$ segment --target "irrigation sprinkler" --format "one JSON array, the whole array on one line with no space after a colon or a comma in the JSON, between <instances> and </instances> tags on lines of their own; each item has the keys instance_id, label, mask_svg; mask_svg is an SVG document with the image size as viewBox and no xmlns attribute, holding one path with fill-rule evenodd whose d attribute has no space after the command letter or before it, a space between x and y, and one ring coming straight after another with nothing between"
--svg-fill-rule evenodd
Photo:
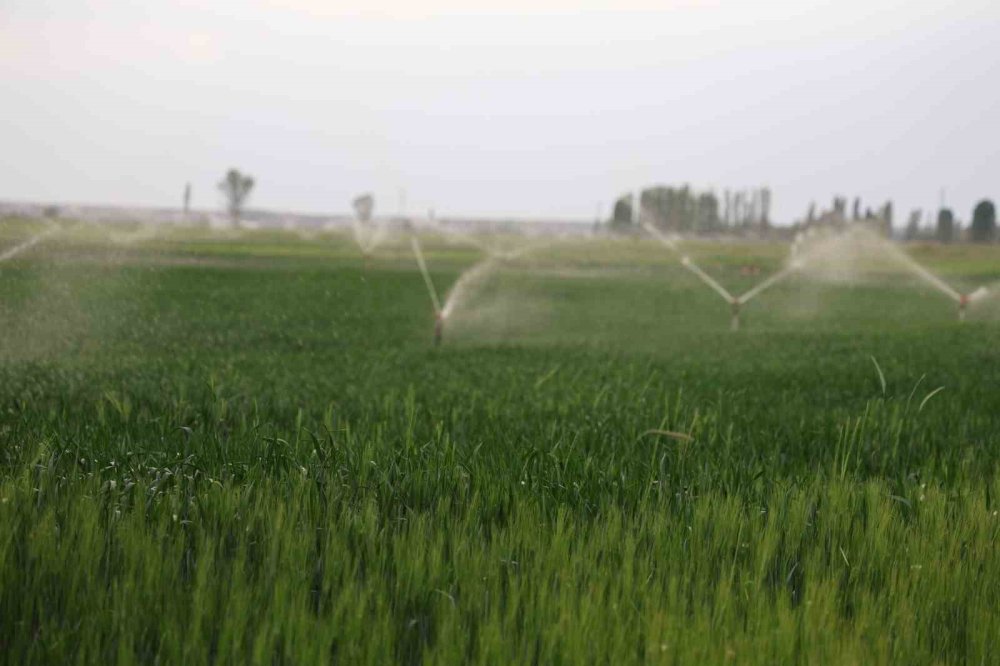
<instances>
[{"instance_id":1,"label":"irrigation sprinkler","mask_svg":"<svg viewBox=\"0 0 1000 666\"><path fill-rule=\"evenodd\" d=\"M681 259L681 265L693 273L723 298L730 305L731 313L731 330L735 332L739 330L740 326L740 314L743 303L740 298L735 297L718 282L703 270L689 257L685 255Z\"/></svg>"},{"instance_id":2,"label":"irrigation sprinkler","mask_svg":"<svg viewBox=\"0 0 1000 666\"><path fill-rule=\"evenodd\" d=\"M731 330L738 331L740 324L740 312L742 304L739 299L735 297L724 287L702 269L688 255L681 255L680 262L682 266L694 274L704 283L717 293L731 306ZM642 223L642 227L663 245L674 252L679 252L676 240L667 236L648 223Z\"/></svg>"},{"instance_id":3,"label":"irrigation sprinkler","mask_svg":"<svg viewBox=\"0 0 1000 666\"><path fill-rule=\"evenodd\" d=\"M966 318L968 307L974 302L986 296L990 292L985 287L981 287L967 294L961 293L900 249L882 240L882 245L888 249L890 255L905 267L943 294L957 303L957 316L959 322L964 322Z\"/></svg>"},{"instance_id":4,"label":"irrigation sprinkler","mask_svg":"<svg viewBox=\"0 0 1000 666\"><path fill-rule=\"evenodd\" d=\"M731 315L731 331L738 331L740 327L740 317L743 305L768 289L786 279L804 265L804 261L801 257L795 259L784 268L766 279L740 296L735 296L707 273L688 255L682 255L680 261L681 265L694 274L704 283L712 289L730 305ZM675 252L679 252L676 240L666 235L651 225L643 223L643 228L666 247ZM798 255L798 248L793 245L793 253Z\"/></svg>"},{"instance_id":5,"label":"irrigation sprinkler","mask_svg":"<svg viewBox=\"0 0 1000 666\"><path fill-rule=\"evenodd\" d=\"M960 294L958 302L958 318L960 322L964 322L966 318L968 306L985 297L990 293L989 289L981 285L979 288L967 294Z\"/></svg>"},{"instance_id":6,"label":"irrigation sprinkler","mask_svg":"<svg viewBox=\"0 0 1000 666\"><path fill-rule=\"evenodd\" d=\"M445 312L443 309L435 287L429 273L419 241L414 234L411 238L411 245L433 306L435 314L434 336L433 338L435 346L440 346L443 336L443 329L445 316Z\"/></svg>"}]
</instances>

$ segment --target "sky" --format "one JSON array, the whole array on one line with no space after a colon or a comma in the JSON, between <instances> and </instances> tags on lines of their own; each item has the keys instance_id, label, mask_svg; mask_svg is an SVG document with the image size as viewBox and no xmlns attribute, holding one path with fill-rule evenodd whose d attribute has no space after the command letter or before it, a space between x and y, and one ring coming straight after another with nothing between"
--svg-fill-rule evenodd
<instances>
[{"instance_id":1,"label":"sky","mask_svg":"<svg viewBox=\"0 0 1000 666\"><path fill-rule=\"evenodd\" d=\"M652 183L716 189L772 188L774 221L785 224L804 215L811 200L826 206L834 195L858 196L871 208L893 199L898 225L911 209L935 210L941 198L965 221L979 198L1000 199L1000 4L993 0L579 0L0 0L0 85L4 91L0 121L0 200L179 206L186 181L192 183L194 208L213 209L223 205L215 185L230 166L252 174L257 182L250 206L302 212L346 212L359 192L375 193L377 213L423 214L432 207L439 216L592 219L609 211L616 195Z\"/></svg>"}]
</instances>

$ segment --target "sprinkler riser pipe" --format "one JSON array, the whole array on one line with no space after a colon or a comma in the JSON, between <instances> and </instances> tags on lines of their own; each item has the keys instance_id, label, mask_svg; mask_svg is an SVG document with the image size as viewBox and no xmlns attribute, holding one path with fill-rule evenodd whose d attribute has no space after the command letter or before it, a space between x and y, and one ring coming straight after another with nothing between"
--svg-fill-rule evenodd
<instances>
[{"instance_id":1,"label":"sprinkler riser pipe","mask_svg":"<svg viewBox=\"0 0 1000 666\"><path fill-rule=\"evenodd\" d=\"M433 341L435 346L440 346L443 338L443 329L444 319L440 313L436 315L434 329Z\"/></svg>"},{"instance_id":2,"label":"sprinkler riser pipe","mask_svg":"<svg viewBox=\"0 0 1000 666\"><path fill-rule=\"evenodd\" d=\"M740 328L740 322L741 302L734 299L731 303L731 330L736 333Z\"/></svg>"}]
</instances>

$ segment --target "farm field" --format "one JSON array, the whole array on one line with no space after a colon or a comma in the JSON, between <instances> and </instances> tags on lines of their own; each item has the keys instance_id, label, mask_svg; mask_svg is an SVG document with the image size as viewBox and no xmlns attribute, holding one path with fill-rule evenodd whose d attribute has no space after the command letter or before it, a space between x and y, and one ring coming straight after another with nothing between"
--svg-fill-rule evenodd
<instances>
[{"instance_id":1,"label":"farm field","mask_svg":"<svg viewBox=\"0 0 1000 666\"><path fill-rule=\"evenodd\" d=\"M58 232L0 265L0 657L3 663L602 663L996 664L1000 614L1000 297L986 297L958 324L955 303L891 261L869 257L793 277L745 304L741 331L729 331L730 308L653 239L565 239L504 263L472 285L445 325L443 345L432 346L434 312L407 238L392 237L365 261L346 234L163 230L64 225ZM682 242L685 251L729 289L741 293L782 267L789 247L774 243ZM924 245L901 248L963 293L1000 282L1000 247ZM422 236L431 279L443 295L483 253L465 242ZM40 231L36 222L0 220L0 253Z\"/></svg>"}]
</instances>

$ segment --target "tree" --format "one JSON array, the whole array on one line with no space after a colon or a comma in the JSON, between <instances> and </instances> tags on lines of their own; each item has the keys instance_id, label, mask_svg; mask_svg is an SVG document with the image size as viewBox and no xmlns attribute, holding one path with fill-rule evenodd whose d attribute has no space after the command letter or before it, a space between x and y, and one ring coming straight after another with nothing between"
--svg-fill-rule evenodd
<instances>
[{"instance_id":1,"label":"tree","mask_svg":"<svg viewBox=\"0 0 1000 666\"><path fill-rule=\"evenodd\" d=\"M918 237L920 230L920 220L921 214L920 210L914 210L911 214L904 233L905 240L914 240Z\"/></svg>"},{"instance_id":2,"label":"tree","mask_svg":"<svg viewBox=\"0 0 1000 666\"><path fill-rule=\"evenodd\" d=\"M374 197L370 194L366 193L355 198L352 202L356 217L358 221L367 223L371 220L374 210L375 204Z\"/></svg>"},{"instance_id":3,"label":"tree","mask_svg":"<svg viewBox=\"0 0 1000 666\"><path fill-rule=\"evenodd\" d=\"M996 233L996 210L992 201L988 200L983 200L978 203L974 209L970 230L971 239L975 242L991 242L995 239Z\"/></svg>"},{"instance_id":4,"label":"tree","mask_svg":"<svg viewBox=\"0 0 1000 666\"><path fill-rule=\"evenodd\" d=\"M184 190L183 203L183 213L185 218L188 216L190 208L191 196L191 184L187 183Z\"/></svg>"},{"instance_id":5,"label":"tree","mask_svg":"<svg viewBox=\"0 0 1000 666\"><path fill-rule=\"evenodd\" d=\"M838 222L842 222L846 221L847 217L846 213L847 201L846 197L834 197L833 204L833 212Z\"/></svg>"},{"instance_id":6,"label":"tree","mask_svg":"<svg viewBox=\"0 0 1000 666\"><path fill-rule=\"evenodd\" d=\"M227 211L234 226L239 226L241 215L245 204L255 183L253 178L233 168L228 171L225 177L217 186L226 199Z\"/></svg>"},{"instance_id":7,"label":"tree","mask_svg":"<svg viewBox=\"0 0 1000 666\"><path fill-rule=\"evenodd\" d=\"M891 200L885 203L881 210L879 215L881 220L883 234L888 238L892 238L893 212L893 205Z\"/></svg>"},{"instance_id":8,"label":"tree","mask_svg":"<svg viewBox=\"0 0 1000 666\"><path fill-rule=\"evenodd\" d=\"M943 243L949 243L954 240L955 232L955 224L953 211L947 208L943 208L939 210L937 218L937 226L936 231L937 239Z\"/></svg>"},{"instance_id":9,"label":"tree","mask_svg":"<svg viewBox=\"0 0 1000 666\"><path fill-rule=\"evenodd\" d=\"M760 189L761 219L761 227L765 229L769 227L771 222L770 215L771 215L772 193L768 187L764 187Z\"/></svg>"},{"instance_id":10,"label":"tree","mask_svg":"<svg viewBox=\"0 0 1000 666\"><path fill-rule=\"evenodd\" d=\"M620 229L627 228L632 224L633 214L632 216L633 205L632 203L633 195L627 194L618 198L615 202L613 210L611 222L612 226Z\"/></svg>"},{"instance_id":11,"label":"tree","mask_svg":"<svg viewBox=\"0 0 1000 666\"><path fill-rule=\"evenodd\" d=\"M719 214L719 202L717 197L714 192L709 191L700 194L697 200L697 215L696 228L698 232L705 233L714 231L721 226Z\"/></svg>"}]
</instances>

